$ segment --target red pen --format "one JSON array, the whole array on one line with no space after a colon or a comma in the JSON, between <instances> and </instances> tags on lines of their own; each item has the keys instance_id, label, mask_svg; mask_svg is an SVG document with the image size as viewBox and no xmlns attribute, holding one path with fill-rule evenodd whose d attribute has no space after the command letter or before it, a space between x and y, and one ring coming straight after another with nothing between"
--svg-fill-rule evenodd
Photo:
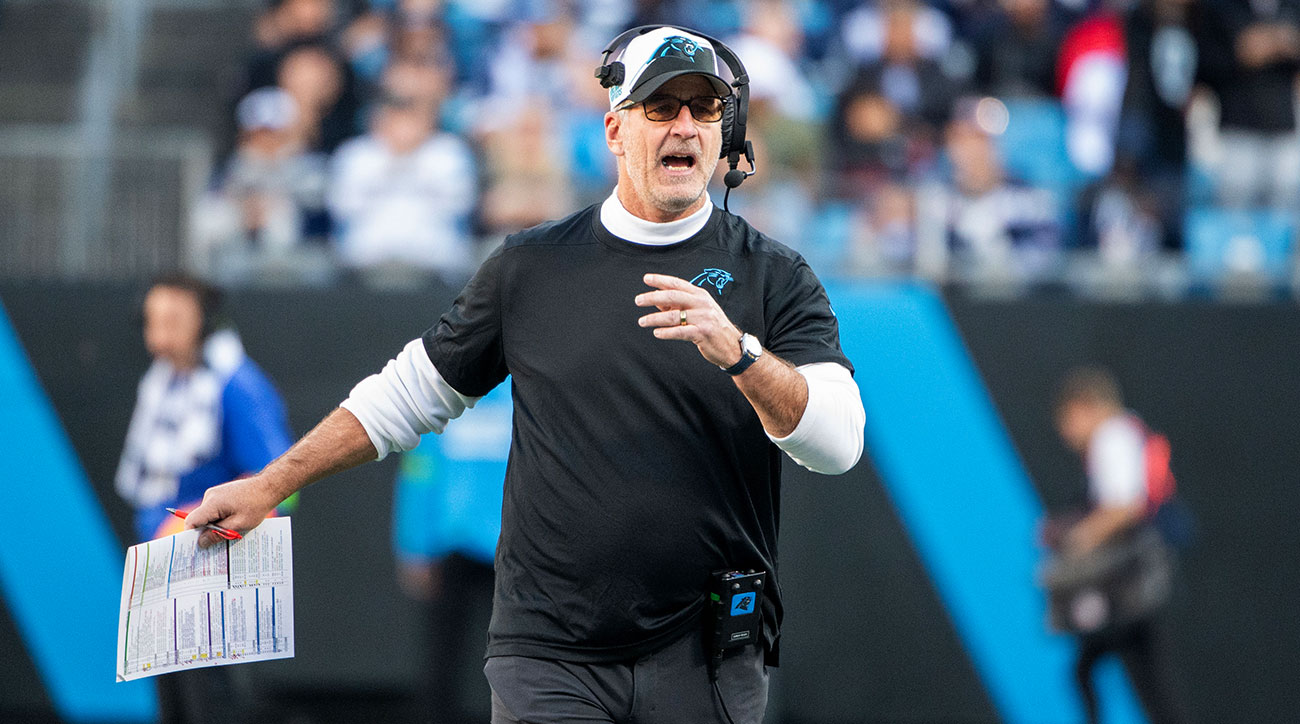
<instances>
[{"instance_id":1,"label":"red pen","mask_svg":"<svg viewBox=\"0 0 1300 724\"><path fill-rule=\"evenodd\" d=\"M212 524L207 524L203 527L214 531L221 537L227 540L238 540L242 539L242 535L233 530ZM187 512L168 507L164 509L178 517L184 519L187 517Z\"/></svg>"}]
</instances>

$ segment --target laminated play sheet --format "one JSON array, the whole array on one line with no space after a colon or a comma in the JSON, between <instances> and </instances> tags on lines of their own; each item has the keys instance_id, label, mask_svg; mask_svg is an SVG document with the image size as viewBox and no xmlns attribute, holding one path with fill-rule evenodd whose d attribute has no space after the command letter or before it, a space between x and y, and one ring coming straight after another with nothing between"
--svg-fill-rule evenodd
<instances>
[{"instance_id":1,"label":"laminated play sheet","mask_svg":"<svg viewBox=\"0 0 1300 724\"><path fill-rule=\"evenodd\" d=\"M118 630L116 680L123 681L192 668L294 657L292 547L290 518L269 518L238 541L223 540L205 550L198 547L199 530L189 530L130 547L126 554Z\"/></svg>"}]
</instances>

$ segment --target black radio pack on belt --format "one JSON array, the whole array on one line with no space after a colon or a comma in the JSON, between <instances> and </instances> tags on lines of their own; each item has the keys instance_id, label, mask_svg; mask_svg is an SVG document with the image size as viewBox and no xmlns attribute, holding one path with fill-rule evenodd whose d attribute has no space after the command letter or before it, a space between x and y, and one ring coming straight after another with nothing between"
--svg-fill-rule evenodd
<instances>
[{"instance_id":1,"label":"black radio pack on belt","mask_svg":"<svg viewBox=\"0 0 1300 724\"><path fill-rule=\"evenodd\" d=\"M726 651L759 642L761 629L761 606L764 583L767 577L764 572L744 571L733 571L714 573L711 579L710 601L711 611L710 652L715 662L723 657Z\"/></svg>"}]
</instances>

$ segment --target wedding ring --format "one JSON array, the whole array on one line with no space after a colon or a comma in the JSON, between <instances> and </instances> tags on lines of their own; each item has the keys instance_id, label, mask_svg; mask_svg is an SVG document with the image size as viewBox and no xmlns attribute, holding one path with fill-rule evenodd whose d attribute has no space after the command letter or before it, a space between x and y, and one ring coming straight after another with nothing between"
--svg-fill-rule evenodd
<instances>
[{"instance_id":1,"label":"wedding ring","mask_svg":"<svg viewBox=\"0 0 1300 724\"><path fill-rule=\"evenodd\" d=\"M684 308L679 310L680 313L679 326L683 326L687 324L687 312Z\"/></svg>"}]
</instances>

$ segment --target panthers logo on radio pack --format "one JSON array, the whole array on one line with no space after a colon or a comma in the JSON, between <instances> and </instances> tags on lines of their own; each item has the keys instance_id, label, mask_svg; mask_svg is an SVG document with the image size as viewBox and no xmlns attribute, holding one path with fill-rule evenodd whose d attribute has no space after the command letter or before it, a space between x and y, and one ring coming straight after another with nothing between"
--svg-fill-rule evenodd
<instances>
[{"instance_id":1,"label":"panthers logo on radio pack","mask_svg":"<svg viewBox=\"0 0 1300 724\"><path fill-rule=\"evenodd\" d=\"M708 268L692 279L691 283L698 286L703 287L707 285L712 285L716 290L720 297L726 285L734 280L732 275L728 271L716 268Z\"/></svg>"}]
</instances>

